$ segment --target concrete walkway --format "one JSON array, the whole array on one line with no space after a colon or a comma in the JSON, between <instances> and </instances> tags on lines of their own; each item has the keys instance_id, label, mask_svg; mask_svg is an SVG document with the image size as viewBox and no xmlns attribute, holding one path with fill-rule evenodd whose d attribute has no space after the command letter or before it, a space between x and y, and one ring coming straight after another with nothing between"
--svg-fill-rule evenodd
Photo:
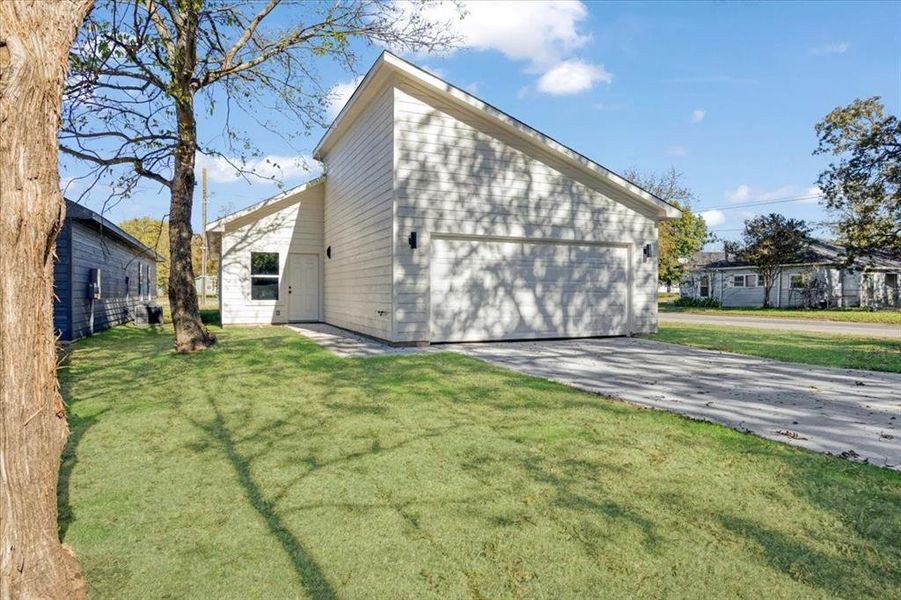
<instances>
[{"instance_id":1,"label":"concrete walkway","mask_svg":"<svg viewBox=\"0 0 901 600\"><path fill-rule=\"evenodd\" d=\"M752 316L714 315L686 313L674 313L660 312L658 318L661 323L685 323L711 325L717 325L775 330L795 331L871 337L880 337L901 339L901 325L893 325L873 323L856 323L833 321Z\"/></svg>"},{"instance_id":2,"label":"concrete walkway","mask_svg":"<svg viewBox=\"0 0 901 600\"><path fill-rule=\"evenodd\" d=\"M305 323L303 324L290 324L286 327L305 336L324 348L343 358L361 358L393 354L409 354L419 352L422 348L392 346L371 338L329 325L321 323Z\"/></svg>"},{"instance_id":3,"label":"concrete walkway","mask_svg":"<svg viewBox=\"0 0 901 600\"><path fill-rule=\"evenodd\" d=\"M665 410L751 432L766 438L901 470L901 374L816 367L630 338L597 339L446 345L444 349L458 351L527 374L554 380L588 391L619 398L627 402Z\"/></svg>"}]
</instances>

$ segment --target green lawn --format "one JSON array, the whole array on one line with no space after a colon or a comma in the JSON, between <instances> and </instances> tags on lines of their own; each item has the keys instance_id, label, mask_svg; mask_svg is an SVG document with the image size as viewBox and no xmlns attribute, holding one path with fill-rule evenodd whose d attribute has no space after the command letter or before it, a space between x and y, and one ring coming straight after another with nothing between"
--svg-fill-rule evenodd
<instances>
[{"instance_id":1,"label":"green lawn","mask_svg":"<svg viewBox=\"0 0 901 600\"><path fill-rule=\"evenodd\" d=\"M672 303L672 299L661 299L658 306L660 312L684 312L697 314L735 316L786 318L823 320L865 323L878 323L894 325L901 327L901 311L895 310L889 310L871 311L859 309L791 309L732 307L709 308L676 306Z\"/></svg>"},{"instance_id":2,"label":"green lawn","mask_svg":"<svg viewBox=\"0 0 901 600\"><path fill-rule=\"evenodd\" d=\"M646 336L651 339L690 346L777 359L785 361L813 364L824 366L901 372L901 341L888 338L871 338L854 336L722 326L717 325L672 323L660 322L658 334Z\"/></svg>"},{"instance_id":3,"label":"green lawn","mask_svg":"<svg viewBox=\"0 0 901 600\"><path fill-rule=\"evenodd\" d=\"M168 334L122 326L77 344L60 377L70 409L72 434L61 474L60 525L63 538L78 553L94 598L316 598L807 597L900 597L901 589L901 473L812 453L717 426L630 406L539 379L521 376L451 352L350 360L336 358L285 328L217 329L221 342L212 350L192 356L175 356Z\"/></svg>"}]
</instances>

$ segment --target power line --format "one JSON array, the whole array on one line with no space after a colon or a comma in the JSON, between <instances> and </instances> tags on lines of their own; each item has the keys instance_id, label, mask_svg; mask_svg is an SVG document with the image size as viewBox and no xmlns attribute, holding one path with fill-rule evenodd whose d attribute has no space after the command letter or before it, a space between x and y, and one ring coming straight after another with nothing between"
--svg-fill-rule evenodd
<instances>
[{"instance_id":1,"label":"power line","mask_svg":"<svg viewBox=\"0 0 901 600\"><path fill-rule=\"evenodd\" d=\"M820 230L827 229L833 226L837 225L837 222L808 222L808 226L809 224L813 230ZM714 232L723 232L738 231L742 231L745 229L743 227L735 228L725 228L713 227L708 230Z\"/></svg>"},{"instance_id":2,"label":"power line","mask_svg":"<svg viewBox=\"0 0 901 600\"><path fill-rule=\"evenodd\" d=\"M821 193L779 198L770 200L749 202L710 207L698 208L698 211L702 212L708 210L726 210L784 203L797 202L816 199L822 197Z\"/></svg>"}]
</instances>

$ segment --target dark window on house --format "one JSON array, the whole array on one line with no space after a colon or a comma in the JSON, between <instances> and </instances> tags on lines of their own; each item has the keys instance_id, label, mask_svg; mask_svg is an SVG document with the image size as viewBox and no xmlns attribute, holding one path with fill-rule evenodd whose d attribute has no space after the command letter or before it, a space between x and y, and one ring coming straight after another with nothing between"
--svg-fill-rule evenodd
<instances>
[{"instance_id":1,"label":"dark window on house","mask_svg":"<svg viewBox=\"0 0 901 600\"><path fill-rule=\"evenodd\" d=\"M750 277L745 275L733 275L733 287L746 287L746 277Z\"/></svg>"},{"instance_id":2,"label":"dark window on house","mask_svg":"<svg viewBox=\"0 0 901 600\"><path fill-rule=\"evenodd\" d=\"M709 284L710 280L708 275L702 275L700 279L700 286L699 295L702 297L709 297L710 293L710 286Z\"/></svg>"},{"instance_id":3,"label":"dark window on house","mask_svg":"<svg viewBox=\"0 0 901 600\"><path fill-rule=\"evenodd\" d=\"M885 286L890 289L896 289L898 286L898 273L887 273L885 276Z\"/></svg>"},{"instance_id":4,"label":"dark window on house","mask_svg":"<svg viewBox=\"0 0 901 600\"><path fill-rule=\"evenodd\" d=\"M279 254L268 252L251 252L251 299L256 300L278 300L279 272Z\"/></svg>"},{"instance_id":5,"label":"dark window on house","mask_svg":"<svg viewBox=\"0 0 901 600\"><path fill-rule=\"evenodd\" d=\"M794 275L791 275L790 280L790 288L797 289L804 288L806 283L804 275L798 274Z\"/></svg>"}]
</instances>

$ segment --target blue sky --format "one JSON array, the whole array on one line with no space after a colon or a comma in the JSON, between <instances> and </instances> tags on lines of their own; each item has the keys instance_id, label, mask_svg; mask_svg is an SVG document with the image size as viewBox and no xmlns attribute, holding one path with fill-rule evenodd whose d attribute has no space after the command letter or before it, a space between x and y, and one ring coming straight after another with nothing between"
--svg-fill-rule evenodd
<instances>
[{"instance_id":1,"label":"blue sky","mask_svg":"<svg viewBox=\"0 0 901 600\"><path fill-rule=\"evenodd\" d=\"M828 2L818 3L569 3L532 2L515 5L483 2L472 5L466 20L453 20L464 47L445 55L406 57L617 172L633 167L643 171L681 170L698 199L693 208L705 212L712 229L725 239L735 237L748 216L774 211L814 221L827 220L815 199L751 206L745 204L811 195L825 158L810 155L816 144L814 124L833 108L861 97L881 95L890 113L901 114L901 3ZM210 218L245 206L278 192L276 185L263 181L247 184L215 162L210 165ZM308 155L322 134L318 130L291 144L263 131L255 139L262 154L279 158L285 186L295 185L310 177L294 157ZM167 212L168 195L148 184L133 198L108 210L114 221L141 215L160 217ZM355 76L326 61L317 67L326 86L335 86L334 112L352 88ZM362 46L360 68L364 72L382 49ZM216 123L201 119L200 138L217 132ZM64 178L79 170L65 161ZM445 18L445 8L436 7L435 18ZM87 200L88 206L99 209L99 200ZM195 213L195 229L199 229L199 206Z\"/></svg>"}]
</instances>

